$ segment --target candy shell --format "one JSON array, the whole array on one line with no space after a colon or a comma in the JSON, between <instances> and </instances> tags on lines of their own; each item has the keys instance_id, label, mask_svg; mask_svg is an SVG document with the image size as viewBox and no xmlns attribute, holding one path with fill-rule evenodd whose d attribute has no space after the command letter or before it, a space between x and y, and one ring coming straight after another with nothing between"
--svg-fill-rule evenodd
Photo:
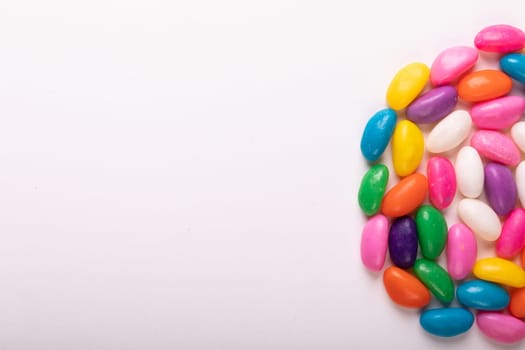
<instances>
[{"instance_id":1,"label":"candy shell","mask_svg":"<svg viewBox=\"0 0 525 350\"><path fill-rule=\"evenodd\" d=\"M450 84L459 78L463 74L472 68L478 59L478 51L472 47L462 46L455 46L444 50L439 54L431 65L430 76L431 81L434 86Z\"/></svg>"},{"instance_id":2,"label":"candy shell","mask_svg":"<svg viewBox=\"0 0 525 350\"><path fill-rule=\"evenodd\" d=\"M391 259L394 265L404 269L409 268L413 266L417 256L418 243L416 223L410 216L404 216L394 220L391 225L388 240L388 247Z\"/></svg>"},{"instance_id":3,"label":"candy shell","mask_svg":"<svg viewBox=\"0 0 525 350\"><path fill-rule=\"evenodd\" d=\"M471 328L474 322L474 316L469 310L462 308L456 308L445 308L431 309L423 311L420 317L420 324L425 331L433 335L441 337L454 337L466 332Z\"/></svg>"},{"instance_id":4,"label":"candy shell","mask_svg":"<svg viewBox=\"0 0 525 350\"><path fill-rule=\"evenodd\" d=\"M479 102L494 99L505 95L509 93L512 87L512 80L504 73L498 70L492 70L487 69L473 72L466 75L458 82L457 88L459 97L465 101L470 102Z\"/></svg>"},{"instance_id":5,"label":"candy shell","mask_svg":"<svg viewBox=\"0 0 525 350\"><path fill-rule=\"evenodd\" d=\"M426 198L428 189L428 182L426 177L423 174L415 173L404 178L388 191L385 196L382 203L382 213L387 216L392 217L397 217L409 214L417 208Z\"/></svg>"},{"instance_id":6,"label":"candy shell","mask_svg":"<svg viewBox=\"0 0 525 350\"><path fill-rule=\"evenodd\" d=\"M427 163L427 175L429 186L429 199L434 206L439 209L446 209L452 202L456 192L456 177L453 165L447 158L436 156L430 158Z\"/></svg>"},{"instance_id":7,"label":"candy shell","mask_svg":"<svg viewBox=\"0 0 525 350\"><path fill-rule=\"evenodd\" d=\"M396 126L392 138L392 158L394 170L397 175L402 177L412 174L418 167L423 157L424 149L424 138L422 133L418 126L409 120L401 120Z\"/></svg>"},{"instance_id":8,"label":"candy shell","mask_svg":"<svg viewBox=\"0 0 525 350\"><path fill-rule=\"evenodd\" d=\"M456 105L457 101L457 92L455 88L451 86L441 86L430 90L421 95L408 106L406 110L406 117L415 123L420 124L425 124L434 123L442 119L450 113L452 112Z\"/></svg>"},{"instance_id":9,"label":"candy shell","mask_svg":"<svg viewBox=\"0 0 525 350\"><path fill-rule=\"evenodd\" d=\"M513 79L521 83L525 83L525 54L512 53L505 56L500 59L500 68Z\"/></svg>"},{"instance_id":10,"label":"candy shell","mask_svg":"<svg viewBox=\"0 0 525 350\"><path fill-rule=\"evenodd\" d=\"M525 210L521 208L514 208L505 221L502 228L502 232L496 243L496 252L498 256L503 258L512 259L525 247Z\"/></svg>"},{"instance_id":11,"label":"candy shell","mask_svg":"<svg viewBox=\"0 0 525 350\"><path fill-rule=\"evenodd\" d=\"M458 214L461 220L479 237L487 241L496 241L501 233L501 224L498 216L489 206L480 200L465 198L458 203Z\"/></svg>"},{"instance_id":12,"label":"candy shell","mask_svg":"<svg viewBox=\"0 0 525 350\"><path fill-rule=\"evenodd\" d=\"M484 169L482 161L478 153L474 147L466 146L461 148L457 155L455 165L457 184L457 188L462 195L469 198L476 198L480 196L483 190L484 184Z\"/></svg>"},{"instance_id":13,"label":"candy shell","mask_svg":"<svg viewBox=\"0 0 525 350\"><path fill-rule=\"evenodd\" d=\"M471 146L475 148L480 154L490 160L507 165L514 166L518 164L520 160L520 153L518 149L511 139L505 135L497 131L489 130L479 130L472 135L471 142Z\"/></svg>"},{"instance_id":14,"label":"candy shell","mask_svg":"<svg viewBox=\"0 0 525 350\"><path fill-rule=\"evenodd\" d=\"M366 125L362 137L360 146L363 156L369 161L375 161L380 158L389 143L395 127L397 118L396 112L391 109L382 109L374 114L369 120Z\"/></svg>"},{"instance_id":15,"label":"candy shell","mask_svg":"<svg viewBox=\"0 0 525 350\"><path fill-rule=\"evenodd\" d=\"M442 153L451 150L461 144L466 139L470 132L472 124L472 119L468 112L463 110L456 110L448 115L437 124L433 128L428 135L426 142L427 150L432 153Z\"/></svg>"},{"instance_id":16,"label":"candy shell","mask_svg":"<svg viewBox=\"0 0 525 350\"><path fill-rule=\"evenodd\" d=\"M512 287L519 288L525 287L525 271L513 262L508 260L496 257L491 257L477 260L473 268L473 274L480 279L505 285Z\"/></svg>"},{"instance_id":17,"label":"candy shell","mask_svg":"<svg viewBox=\"0 0 525 350\"><path fill-rule=\"evenodd\" d=\"M364 266L373 271L380 271L384 266L388 244L389 227L388 220L385 216L379 214L370 218L363 228L361 242L361 259Z\"/></svg>"},{"instance_id":18,"label":"candy shell","mask_svg":"<svg viewBox=\"0 0 525 350\"><path fill-rule=\"evenodd\" d=\"M427 288L414 276L408 272L395 266L391 266L384 271L383 278L384 287L393 302L401 306L409 308L420 308L426 306L430 301L431 295Z\"/></svg>"},{"instance_id":19,"label":"candy shell","mask_svg":"<svg viewBox=\"0 0 525 350\"><path fill-rule=\"evenodd\" d=\"M456 223L449 228L446 250L447 260L447 269L451 277L456 280L461 280L468 276L474 266L477 256L477 242L473 233L466 225L460 223Z\"/></svg>"},{"instance_id":20,"label":"candy shell","mask_svg":"<svg viewBox=\"0 0 525 350\"><path fill-rule=\"evenodd\" d=\"M491 25L484 28L475 36L474 43L479 50L490 52L503 53L518 51L525 47L525 33L519 29L513 26L505 24L498 24L494 25Z\"/></svg>"},{"instance_id":21,"label":"candy shell","mask_svg":"<svg viewBox=\"0 0 525 350\"><path fill-rule=\"evenodd\" d=\"M477 104L471 109L470 113L474 124L480 129L491 129L495 130L507 128L511 126L521 118L525 110L525 98L518 96L506 96Z\"/></svg>"},{"instance_id":22,"label":"candy shell","mask_svg":"<svg viewBox=\"0 0 525 350\"><path fill-rule=\"evenodd\" d=\"M497 163L489 163L485 165L484 177L485 179L484 187L487 198L490 205L498 215L504 216L508 214L515 206L517 198L517 190L512 171L507 166Z\"/></svg>"},{"instance_id":23,"label":"candy shell","mask_svg":"<svg viewBox=\"0 0 525 350\"><path fill-rule=\"evenodd\" d=\"M430 70L424 63L415 62L405 66L398 71L392 80L387 90L386 98L388 106L395 110L401 110L407 107L420 93L428 82Z\"/></svg>"},{"instance_id":24,"label":"candy shell","mask_svg":"<svg viewBox=\"0 0 525 350\"><path fill-rule=\"evenodd\" d=\"M521 289L516 289L511 292L509 308L510 313L514 316L518 318L525 318L525 288L519 288Z\"/></svg>"},{"instance_id":25,"label":"candy shell","mask_svg":"<svg viewBox=\"0 0 525 350\"><path fill-rule=\"evenodd\" d=\"M476 317L476 322L478 327L483 334L494 341L505 344L513 344L525 338L525 323L522 321L510 315L503 314L498 312L479 312Z\"/></svg>"}]
</instances>

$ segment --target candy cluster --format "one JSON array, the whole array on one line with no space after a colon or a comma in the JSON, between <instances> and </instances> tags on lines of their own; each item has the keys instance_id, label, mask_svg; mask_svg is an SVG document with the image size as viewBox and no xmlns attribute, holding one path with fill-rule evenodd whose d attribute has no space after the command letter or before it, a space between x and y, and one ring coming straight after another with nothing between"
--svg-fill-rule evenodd
<instances>
[{"instance_id":1,"label":"candy cluster","mask_svg":"<svg viewBox=\"0 0 525 350\"><path fill-rule=\"evenodd\" d=\"M375 113L366 124L361 141L361 152L371 166L361 180L358 202L368 220L363 229L361 240L361 258L365 267L374 271L383 271L383 282L386 292L393 302L404 307L421 309L420 323L424 330L436 336L446 337L457 336L469 330L475 323L482 333L491 339L503 343L515 343L525 338L525 184L525 161L520 161L525 148L525 122L520 120L525 111L525 97L521 96L525 82L525 33L511 25L492 25L481 30L475 37L474 47L462 46L448 48L439 54L430 67L418 62L408 64L397 72L387 90L386 99L389 107ZM487 57L497 59L500 69L475 69L481 52L488 52ZM393 170L400 180L389 189L390 168L381 162L389 143ZM494 257L478 258L478 244L485 241L493 245ZM451 206L456 208L460 220L449 227L443 212ZM433 296L443 305L438 308L428 308ZM437 261L444 251L446 255L446 269ZM384 269L387 252L393 265ZM455 298L460 306L450 307ZM509 96L514 85L518 93ZM422 125L430 132L423 134Z\"/></svg>"}]
</instances>

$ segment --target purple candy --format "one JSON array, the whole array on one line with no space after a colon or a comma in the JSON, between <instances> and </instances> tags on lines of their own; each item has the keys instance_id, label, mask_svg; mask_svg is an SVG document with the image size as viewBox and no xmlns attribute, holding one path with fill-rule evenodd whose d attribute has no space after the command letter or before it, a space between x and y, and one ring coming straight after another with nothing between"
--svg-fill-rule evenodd
<instances>
[{"instance_id":1,"label":"purple candy","mask_svg":"<svg viewBox=\"0 0 525 350\"><path fill-rule=\"evenodd\" d=\"M458 97L456 89L451 86L441 86L430 90L416 99L407 107L406 112L407 118L415 123L424 124L434 123L440 120L452 112L456 105Z\"/></svg>"},{"instance_id":2,"label":"purple candy","mask_svg":"<svg viewBox=\"0 0 525 350\"><path fill-rule=\"evenodd\" d=\"M411 267L414 265L417 255L418 244L416 223L410 216L404 216L394 220L391 226L388 239L389 252L392 262L398 267L406 269Z\"/></svg>"},{"instance_id":3,"label":"purple candy","mask_svg":"<svg viewBox=\"0 0 525 350\"><path fill-rule=\"evenodd\" d=\"M485 180L484 185L487 198L490 205L497 214L502 216L506 215L515 207L517 198L517 187L511 170L507 166L497 163L488 163L484 169Z\"/></svg>"}]
</instances>

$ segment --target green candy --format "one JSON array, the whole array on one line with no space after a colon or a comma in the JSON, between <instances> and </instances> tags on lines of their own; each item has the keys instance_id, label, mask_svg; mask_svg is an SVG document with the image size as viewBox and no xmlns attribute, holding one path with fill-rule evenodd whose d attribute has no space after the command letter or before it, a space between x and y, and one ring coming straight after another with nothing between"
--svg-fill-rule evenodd
<instances>
[{"instance_id":1,"label":"green candy","mask_svg":"<svg viewBox=\"0 0 525 350\"><path fill-rule=\"evenodd\" d=\"M455 293L454 288L454 284L447 271L434 261L423 258L416 260L414 267L414 273L439 301L445 304L451 303L454 298Z\"/></svg>"},{"instance_id":2,"label":"green candy","mask_svg":"<svg viewBox=\"0 0 525 350\"><path fill-rule=\"evenodd\" d=\"M444 249L447 242L448 229L447 224L443 216L439 210L430 205L423 205L418 210L415 218L420 246L423 257L434 260L437 259Z\"/></svg>"},{"instance_id":3,"label":"green candy","mask_svg":"<svg viewBox=\"0 0 525 350\"><path fill-rule=\"evenodd\" d=\"M364 213L369 216L376 214L379 211L386 188L388 182L389 174L388 168L382 164L376 164L369 169L362 178L359 190L358 199L359 205Z\"/></svg>"}]
</instances>

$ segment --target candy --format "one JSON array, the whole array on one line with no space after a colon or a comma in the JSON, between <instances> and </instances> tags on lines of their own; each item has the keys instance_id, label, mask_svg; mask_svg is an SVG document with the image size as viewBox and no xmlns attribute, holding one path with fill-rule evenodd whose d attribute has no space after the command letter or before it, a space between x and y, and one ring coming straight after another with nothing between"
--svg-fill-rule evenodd
<instances>
[{"instance_id":1,"label":"candy","mask_svg":"<svg viewBox=\"0 0 525 350\"><path fill-rule=\"evenodd\" d=\"M455 88L451 86L440 86L442 87L437 87L423 94L411 103L406 110L406 118L418 124L423 124L434 123L440 120L452 112L457 102L457 92Z\"/></svg>"},{"instance_id":2,"label":"candy","mask_svg":"<svg viewBox=\"0 0 525 350\"><path fill-rule=\"evenodd\" d=\"M474 43L479 50L491 52L504 53L521 50L525 45L525 34L519 29L510 25L502 24L495 25L492 25L484 28L475 36Z\"/></svg>"},{"instance_id":3,"label":"candy","mask_svg":"<svg viewBox=\"0 0 525 350\"><path fill-rule=\"evenodd\" d=\"M505 56L500 59L500 68L513 79L521 83L525 83L525 54L512 53Z\"/></svg>"},{"instance_id":4,"label":"candy","mask_svg":"<svg viewBox=\"0 0 525 350\"><path fill-rule=\"evenodd\" d=\"M508 344L515 343L525 338L525 323L515 317L497 312L479 312L476 317L476 322L478 327L483 334L489 338L501 343Z\"/></svg>"},{"instance_id":5,"label":"candy","mask_svg":"<svg viewBox=\"0 0 525 350\"><path fill-rule=\"evenodd\" d=\"M430 73L429 69L424 63L415 62L405 66L396 73L387 90L387 96L386 94L387 103L393 110L401 110L408 106L420 93L423 89L428 81Z\"/></svg>"},{"instance_id":6,"label":"candy","mask_svg":"<svg viewBox=\"0 0 525 350\"><path fill-rule=\"evenodd\" d=\"M414 276L404 270L397 267L391 266L384 271L383 278L384 287L393 302L401 306L409 308L420 308L426 306L430 301L431 295L427 288Z\"/></svg>"},{"instance_id":7,"label":"candy","mask_svg":"<svg viewBox=\"0 0 525 350\"><path fill-rule=\"evenodd\" d=\"M478 51L471 47L461 46L457 46L446 49L439 54L431 65L430 74L430 80L434 86L449 84L458 79L463 74L472 68L478 59Z\"/></svg>"},{"instance_id":8,"label":"candy","mask_svg":"<svg viewBox=\"0 0 525 350\"><path fill-rule=\"evenodd\" d=\"M525 205L525 161L523 161L519 163L520 164L516 167L515 176L516 184L519 198L522 206L523 208Z\"/></svg>"},{"instance_id":9,"label":"candy","mask_svg":"<svg viewBox=\"0 0 525 350\"><path fill-rule=\"evenodd\" d=\"M487 204L477 199L463 198L458 205L458 215L463 222L479 237L487 241L496 241L501 233L501 224L498 216Z\"/></svg>"},{"instance_id":10,"label":"candy","mask_svg":"<svg viewBox=\"0 0 525 350\"><path fill-rule=\"evenodd\" d=\"M383 267L385 262L388 243L389 227L388 220L385 216L378 214L368 220L363 229L361 243L361 259L364 266L373 271L380 271Z\"/></svg>"},{"instance_id":11,"label":"candy","mask_svg":"<svg viewBox=\"0 0 525 350\"><path fill-rule=\"evenodd\" d=\"M520 160L520 154L518 149L511 139L498 131L486 130L480 130L475 132L471 139L471 146L475 148L480 154L491 160L507 165L514 166L518 164Z\"/></svg>"},{"instance_id":12,"label":"candy","mask_svg":"<svg viewBox=\"0 0 525 350\"><path fill-rule=\"evenodd\" d=\"M522 252L521 257L521 264L524 269L525 267L525 248Z\"/></svg>"},{"instance_id":13,"label":"candy","mask_svg":"<svg viewBox=\"0 0 525 350\"><path fill-rule=\"evenodd\" d=\"M418 245L416 224L412 218L408 216L404 216L394 220L390 228L388 239L388 245L390 257L394 265L405 269L413 266L417 256Z\"/></svg>"},{"instance_id":14,"label":"candy","mask_svg":"<svg viewBox=\"0 0 525 350\"><path fill-rule=\"evenodd\" d=\"M516 289L511 292L510 299L509 310L512 315L519 318L525 318L525 288L519 288L521 289Z\"/></svg>"},{"instance_id":15,"label":"candy","mask_svg":"<svg viewBox=\"0 0 525 350\"><path fill-rule=\"evenodd\" d=\"M454 168L451 162L447 158L435 156L429 159L427 163L427 176L429 187L429 198L431 202L436 208L441 209L447 208L453 201L456 191L456 178Z\"/></svg>"},{"instance_id":16,"label":"candy","mask_svg":"<svg viewBox=\"0 0 525 350\"><path fill-rule=\"evenodd\" d=\"M473 123L480 129L503 129L511 126L520 119L525 110L525 98L518 96L507 96L477 104L471 109L471 115Z\"/></svg>"},{"instance_id":17,"label":"candy","mask_svg":"<svg viewBox=\"0 0 525 350\"><path fill-rule=\"evenodd\" d=\"M468 112L459 110L453 112L439 122L431 131L428 135L426 142L426 145L429 152L436 153L440 153L448 151L454 148L460 144L466 139L470 132L472 123L471 118Z\"/></svg>"},{"instance_id":18,"label":"candy","mask_svg":"<svg viewBox=\"0 0 525 350\"><path fill-rule=\"evenodd\" d=\"M490 70L481 70L470 73L464 76L458 83L457 88L459 97L464 100L470 102L479 102L488 100L503 96L509 93L512 87L512 80L505 74L497 70Z\"/></svg>"},{"instance_id":19,"label":"candy","mask_svg":"<svg viewBox=\"0 0 525 350\"><path fill-rule=\"evenodd\" d=\"M517 190L513 175L510 169L503 165L496 163L489 163L485 165L484 177L485 179L485 191L488 201L495 212L499 215L505 216L514 208L517 198Z\"/></svg>"},{"instance_id":20,"label":"candy","mask_svg":"<svg viewBox=\"0 0 525 350\"><path fill-rule=\"evenodd\" d=\"M525 210L521 208L515 208L510 214L505 221L502 228L502 232L496 243L496 252L499 257L511 259L515 257L525 246Z\"/></svg>"},{"instance_id":21,"label":"candy","mask_svg":"<svg viewBox=\"0 0 525 350\"><path fill-rule=\"evenodd\" d=\"M422 132L417 125L407 120L403 120L398 122L395 128L392 139L392 157L394 170L398 176L406 176L412 174L418 167L422 159L424 151L424 140Z\"/></svg>"},{"instance_id":22,"label":"candy","mask_svg":"<svg viewBox=\"0 0 525 350\"><path fill-rule=\"evenodd\" d=\"M521 150L523 152L525 152L525 121L521 121L514 124L514 125L511 129L511 135L512 139L515 143Z\"/></svg>"},{"instance_id":23,"label":"candy","mask_svg":"<svg viewBox=\"0 0 525 350\"><path fill-rule=\"evenodd\" d=\"M455 164L457 183L457 188L462 195L469 198L476 198L480 196L483 190L484 182L484 169L482 161L477 151L472 147L466 146L461 148L457 155Z\"/></svg>"},{"instance_id":24,"label":"candy","mask_svg":"<svg viewBox=\"0 0 525 350\"><path fill-rule=\"evenodd\" d=\"M510 299L508 292L505 289L498 285L493 283L480 280L472 280L462 283L457 289L456 295L459 302L463 305L467 307L479 310L486 310L490 311L501 310L508 306Z\"/></svg>"},{"instance_id":25,"label":"candy","mask_svg":"<svg viewBox=\"0 0 525 350\"><path fill-rule=\"evenodd\" d=\"M474 322L474 317L472 313L466 309L462 308L439 308L437 309L430 309L423 312L420 317L420 324L424 330L433 335L443 337L451 337L459 335L469 330L472 326Z\"/></svg>"},{"instance_id":26,"label":"candy","mask_svg":"<svg viewBox=\"0 0 525 350\"><path fill-rule=\"evenodd\" d=\"M468 227L460 223L452 225L449 229L446 249L447 261L447 269L451 277L456 280L461 280L468 276L472 269L476 260L477 254L477 243L473 233Z\"/></svg>"},{"instance_id":27,"label":"candy","mask_svg":"<svg viewBox=\"0 0 525 350\"><path fill-rule=\"evenodd\" d=\"M392 217L397 217L409 214L413 211L425 200L428 189L428 182L426 177L418 172L404 178L387 192L382 203L382 211L384 215Z\"/></svg>"},{"instance_id":28,"label":"candy","mask_svg":"<svg viewBox=\"0 0 525 350\"><path fill-rule=\"evenodd\" d=\"M379 211L384 194L387 186L389 175L389 170L384 164L376 164L369 169L362 178L358 196L358 202L361 208L366 215L374 215Z\"/></svg>"},{"instance_id":29,"label":"candy","mask_svg":"<svg viewBox=\"0 0 525 350\"><path fill-rule=\"evenodd\" d=\"M414 272L416 275L438 300L445 304L449 304L454 299L454 285L452 280L449 275L440 265L433 261L423 258L416 260L414 267Z\"/></svg>"},{"instance_id":30,"label":"candy","mask_svg":"<svg viewBox=\"0 0 525 350\"><path fill-rule=\"evenodd\" d=\"M396 124L397 117L395 111L391 109L382 109L374 114L369 120L366 125L361 140L361 151L364 157L369 161L376 161L383 153L389 143Z\"/></svg>"},{"instance_id":31,"label":"candy","mask_svg":"<svg viewBox=\"0 0 525 350\"><path fill-rule=\"evenodd\" d=\"M473 274L480 279L506 285L512 287L520 288L525 287L525 271L511 261L495 257L490 258L484 258L477 261L474 266L473 270Z\"/></svg>"},{"instance_id":32,"label":"candy","mask_svg":"<svg viewBox=\"0 0 525 350\"><path fill-rule=\"evenodd\" d=\"M442 214L435 208L429 205L423 205L418 210L415 218L419 243L423 257L431 260L438 258L441 253L444 249L447 241L447 224Z\"/></svg>"}]
</instances>

